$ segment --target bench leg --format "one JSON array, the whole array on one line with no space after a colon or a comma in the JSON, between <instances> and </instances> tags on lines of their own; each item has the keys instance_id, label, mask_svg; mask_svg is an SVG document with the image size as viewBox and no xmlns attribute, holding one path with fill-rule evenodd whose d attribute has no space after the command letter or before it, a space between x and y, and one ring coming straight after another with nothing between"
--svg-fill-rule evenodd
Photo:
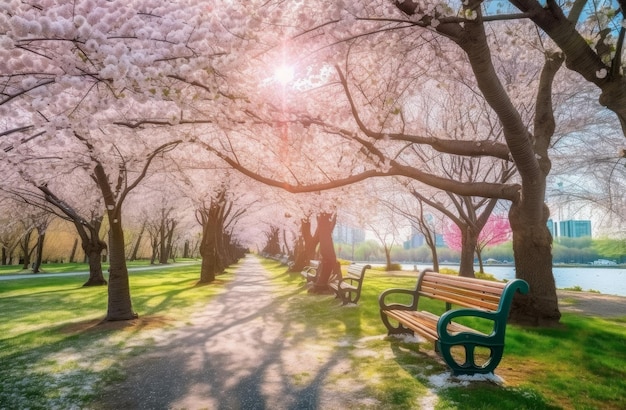
<instances>
[{"instance_id":1,"label":"bench leg","mask_svg":"<svg viewBox=\"0 0 626 410\"><path fill-rule=\"evenodd\" d=\"M442 343L439 340L436 345L442 357L451 369L454 375L462 375L485 374L492 373L500 362L503 354L504 346L492 346L480 345L471 343L454 345ZM490 351L490 356L485 362L479 365L476 362L475 351L476 347L482 347ZM452 348L456 346L460 346L464 349L465 355L464 363L460 363L453 357Z\"/></svg>"}]
</instances>

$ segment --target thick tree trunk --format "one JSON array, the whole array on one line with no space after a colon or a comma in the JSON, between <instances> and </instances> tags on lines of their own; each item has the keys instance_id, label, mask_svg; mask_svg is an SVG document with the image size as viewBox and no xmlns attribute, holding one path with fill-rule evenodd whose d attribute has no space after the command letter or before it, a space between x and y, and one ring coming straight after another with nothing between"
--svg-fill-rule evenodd
<instances>
[{"instance_id":1,"label":"thick tree trunk","mask_svg":"<svg viewBox=\"0 0 626 410\"><path fill-rule=\"evenodd\" d=\"M555 283L552 270L552 256L551 252L552 238L546 224L549 214L547 208L544 208L544 217L539 221L533 224L532 219L526 217L518 206L513 205L509 214L510 221L513 232L513 246L517 278L524 279L530 285L530 292L526 295L516 295L511 310L511 320L517 323L535 325L553 325L557 324L561 316L559 309Z\"/></svg>"},{"instance_id":2,"label":"thick tree trunk","mask_svg":"<svg viewBox=\"0 0 626 410\"><path fill-rule=\"evenodd\" d=\"M318 216L317 221L318 222L317 231L319 235L319 240L321 259L321 265L320 272L318 272L317 279L314 285L313 291L325 291L329 290L328 284L331 277L335 274L339 273L337 270L338 263L332 238L332 233L336 220L335 215L328 213L323 213Z\"/></svg>"},{"instance_id":3,"label":"thick tree trunk","mask_svg":"<svg viewBox=\"0 0 626 410\"><path fill-rule=\"evenodd\" d=\"M83 246L86 255L88 255L89 271L89 278L83 285L84 287L95 286L100 286L107 285L107 282L103 275L101 257L102 251L106 246L97 238L97 244L89 244L87 247Z\"/></svg>"},{"instance_id":4,"label":"thick tree trunk","mask_svg":"<svg viewBox=\"0 0 626 410\"><path fill-rule=\"evenodd\" d=\"M106 319L110 321L125 320L130 320L136 318L137 314L133 311L130 293L128 271L125 258L124 235L121 222L121 217L119 213L111 212L109 214L110 221L109 242L109 259L110 263L109 274L108 299L108 309Z\"/></svg>"}]
</instances>

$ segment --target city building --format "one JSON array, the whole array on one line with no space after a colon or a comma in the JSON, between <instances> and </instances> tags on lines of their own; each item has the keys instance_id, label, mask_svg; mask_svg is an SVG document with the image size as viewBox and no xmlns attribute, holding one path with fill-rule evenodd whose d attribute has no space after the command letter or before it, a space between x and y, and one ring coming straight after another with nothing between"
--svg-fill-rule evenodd
<instances>
[{"instance_id":1,"label":"city building","mask_svg":"<svg viewBox=\"0 0 626 410\"><path fill-rule=\"evenodd\" d=\"M559 227L560 235L558 236L573 238L590 237L592 236L591 227L591 220L567 220L565 221L559 221Z\"/></svg>"},{"instance_id":2,"label":"city building","mask_svg":"<svg viewBox=\"0 0 626 410\"><path fill-rule=\"evenodd\" d=\"M591 220L576 220L554 221L550 218L547 222L547 226L553 238L562 237L575 238L588 237L592 237Z\"/></svg>"},{"instance_id":3,"label":"city building","mask_svg":"<svg viewBox=\"0 0 626 410\"><path fill-rule=\"evenodd\" d=\"M334 243L355 244L365 241L365 232L363 229L351 227L337 223L333 231L333 235L332 235Z\"/></svg>"}]
</instances>

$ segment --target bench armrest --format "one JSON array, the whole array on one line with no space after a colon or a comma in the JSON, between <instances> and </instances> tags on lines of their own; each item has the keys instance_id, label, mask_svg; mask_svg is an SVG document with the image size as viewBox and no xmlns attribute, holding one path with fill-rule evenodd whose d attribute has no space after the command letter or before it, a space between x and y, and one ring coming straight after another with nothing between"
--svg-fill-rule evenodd
<instances>
[{"instance_id":1,"label":"bench armrest","mask_svg":"<svg viewBox=\"0 0 626 410\"><path fill-rule=\"evenodd\" d=\"M477 309L463 308L448 311L442 314L437 324L437 332L440 340L447 343L476 341L479 340L484 341L489 339L496 343L504 341L504 332L506 325L507 317L506 313L485 311ZM488 320L493 321L493 328L492 333L486 336L480 333L461 332L456 334L450 334L447 329L450 322L459 317L476 317Z\"/></svg>"},{"instance_id":2,"label":"bench armrest","mask_svg":"<svg viewBox=\"0 0 626 410\"><path fill-rule=\"evenodd\" d=\"M418 298L414 289L391 288L384 291L380 294L379 299L379 305L381 310L395 309L410 310L416 310ZM393 294L401 294L408 295L412 297L411 304L392 303L388 304L385 300L387 296L391 295Z\"/></svg>"}]
</instances>

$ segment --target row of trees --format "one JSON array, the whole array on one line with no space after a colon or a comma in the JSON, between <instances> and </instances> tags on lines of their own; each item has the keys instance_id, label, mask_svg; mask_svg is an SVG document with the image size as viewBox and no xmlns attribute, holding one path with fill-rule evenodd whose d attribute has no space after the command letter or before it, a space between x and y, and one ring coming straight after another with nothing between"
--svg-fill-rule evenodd
<instances>
[{"instance_id":1,"label":"row of trees","mask_svg":"<svg viewBox=\"0 0 626 410\"><path fill-rule=\"evenodd\" d=\"M552 272L551 237L547 228L546 181L553 166L549 152L557 148L565 155L589 142L589 129L599 142L595 147L606 149L625 121L626 81L623 76L623 15L619 4L608 3L603 7L583 1L545 6L533 0L511 1L509 9L486 7L479 0L455 4L387 0L342 2L222 1L213 3L85 0L69 3L59 0L40 6L13 1L3 6L0 71L1 164L6 192L34 192L90 234L91 215L109 220L108 251L111 258L108 319L133 318L126 265L123 210L130 196L156 174L159 186L179 186L170 197L187 196L200 211L198 221L212 221L227 230L224 235L210 237L202 244L237 244L227 217L239 214L227 204L249 210L250 201L263 200L292 214L306 250L308 237L317 238L325 262L322 277L327 277L337 263L329 231L345 203L358 210L354 218L364 218L390 190L408 192L414 200L405 211L420 220L420 206L439 210L456 224L463 236L461 274L469 276L479 234L498 202L505 202L512 231L517 275L530 283L531 292L513 305L513 319L537 324L558 322L560 316ZM249 178L294 193L311 193L296 199L231 175L232 168ZM617 170L610 175L620 177L616 156L603 152L601 166ZM210 271L224 265L213 260L229 252L210 250L204 267ZM267 76L281 65L290 65L295 78ZM600 103L618 116L609 123L592 99L600 97ZM304 231L303 221L317 221L317 234ZM371 178L384 178L382 188ZM561 70L564 60L571 71ZM613 210L624 202L615 200Z\"/></svg>"},{"instance_id":2,"label":"row of trees","mask_svg":"<svg viewBox=\"0 0 626 410\"><path fill-rule=\"evenodd\" d=\"M553 249L553 259L555 264L589 264L599 259L604 259L621 264L626 263L626 250L623 240L611 240L607 239L595 240L588 238L582 238L561 243L555 243ZM356 244L336 243L337 256L342 259L362 261L382 262L386 261L386 253L383 245L375 240L369 240ZM394 263L409 264L413 263L434 265L431 249L426 245L415 248L407 249L396 244L390 249L391 259ZM499 262L512 264L514 259L512 243L508 241L499 245L486 247L482 253L483 262L493 259ZM459 251L448 247L437 247L438 263L443 261L457 263L461 262L461 255ZM480 270L478 259L474 259L474 265Z\"/></svg>"}]
</instances>

